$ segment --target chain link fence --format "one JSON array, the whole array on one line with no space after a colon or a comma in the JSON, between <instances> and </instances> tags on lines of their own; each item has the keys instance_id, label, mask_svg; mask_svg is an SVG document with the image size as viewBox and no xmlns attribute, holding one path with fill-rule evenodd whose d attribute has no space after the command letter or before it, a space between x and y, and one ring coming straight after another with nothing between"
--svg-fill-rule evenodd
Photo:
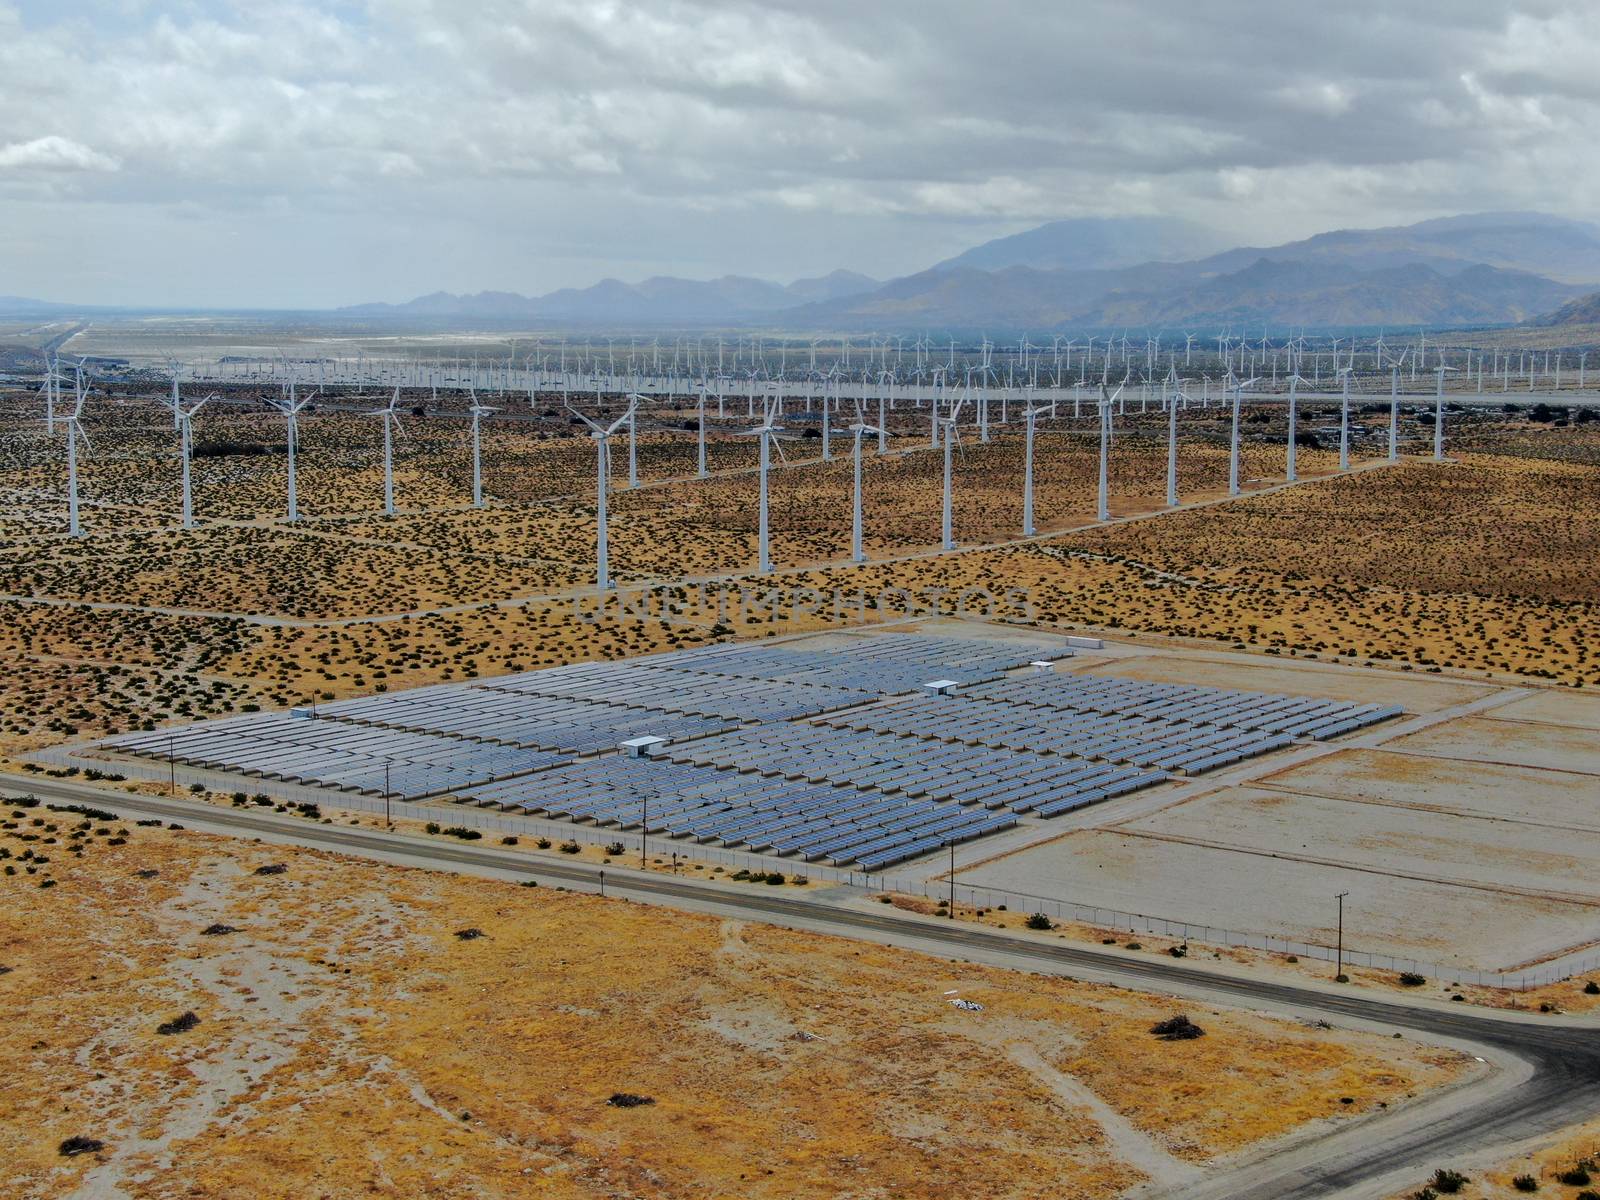
<instances>
[{"instance_id":1,"label":"chain link fence","mask_svg":"<svg viewBox=\"0 0 1600 1200\"><path fill-rule=\"evenodd\" d=\"M263 779L246 779L176 764L119 758L114 764L76 757L70 748L39 749L28 756L35 762L59 769L96 769L142 781L164 783L184 793L195 784L210 792L262 794L289 804L313 804L386 817L473 829L481 833L600 846L621 845L626 856L646 855L666 862L675 853L681 861L767 873L776 872L868 891L949 900L953 894L948 880L875 874L680 841L667 836L526 817L459 804L432 805ZM957 906L1040 914L1054 919L1122 933L1331 962L1340 959L1338 947L1257 933L1236 931L1180 919L1128 912L1060 899L1026 895L956 883L953 893ZM1377 953L1345 946L1341 961L1347 966L1397 974L1410 973L1437 981L1516 990L1542 986L1600 969L1600 953L1561 959L1520 970L1501 972Z\"/></svg>"}]
</instances>

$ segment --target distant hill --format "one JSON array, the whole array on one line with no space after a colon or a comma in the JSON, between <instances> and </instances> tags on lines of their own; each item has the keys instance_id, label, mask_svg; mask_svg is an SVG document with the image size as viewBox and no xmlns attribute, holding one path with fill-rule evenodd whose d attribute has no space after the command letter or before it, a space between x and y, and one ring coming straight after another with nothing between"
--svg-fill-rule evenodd
<instances>
[{"instance_id":1,"label":"distant hill","mask_svg":"<svg viewBox=\"0 0 1600 1200\"><path fill-rule=\"evenodd\" d=\"M1473 265L1448 273L1418 262L1368 271L1340 264L1259 258L1236 271L1211 275L1201 264L1153 264L1125 271L932 271L893 282L867 295L787 313L799 325L868 329L895 326L972 329L1160 327L1206 329L1264 323L1322 328L1388 325L1459 325L1516 323L1569 299L1585 289L1523 272Z\"/></svg>"},{"instance_id":2,"label":"distant hill","mask_svg":"<svg viewBox=\"0 0 1600 1200\"><path fill-rule=\"evenodd\" d=\"M969 269L995 271L1017 266L1043 270L1099 270L1125 268L1147 263L1189 261L1227 245L1220 235L1200 225L1178 219L1151 217L1127 217L1119 218L1084 218L1054 221L1025 232L989 241L933 266L934 271Z\"/></svg>"},{"instance_id":3,"label":"distant hill","mask_svg":"<svg viewBox=\"0 0 1600 1200\"><path fill-rule=\"evenodd\" d=\"M1486 213L1431 220L1408 226L1358 230L1339 230L1271 248L1238 248L1204 259L1197 265L1217 274L1238 270L1259 259L1340 264L1365 271L1423 263L1445 274L1479 265L1538 274L1563 283L1600 284L1600 226L1536 213Z\"/></svg>"},{"instance_id":4,"label":"distant hill","mask_svg":"<svg viewBox=\"0 0 1600 1200\"><path fill-rule=\"evenodd\" d=\"M729 275L706 282L659 275L633 285L610 278L583 289L563 288L535 298L506 292L486 292L463 296L439 291L402 304L365 304L337 310L352 316L565 320L592 322L690 323L737 322L785 310L807 302L828 302L876 289L880 282L867 276L840 269L826 276L798 280L786 286L755 278Z\"/></svg>"},{"instance_id":5,"label":"distant hill","mask_svg":"<svg viewBox=\"0 0 1600 1200\"><path fill-rule=\"evenodd\" d=\"M9 316L49 315L75 311L86 306L73 306L16 296L0 296L0 313Z\"/></svg>"},{"instance_id":6,"label":"distant hill","mask_svg":"<svg viewBox=\"0 0 1600 1200\"><path fill-rule=\"evenodd\" d=\"M1600 325L1600 290L1578 297L1558 309L1535 318L1528 323L1539 326L1586 325Z\"/></svg>"}]
</instances>

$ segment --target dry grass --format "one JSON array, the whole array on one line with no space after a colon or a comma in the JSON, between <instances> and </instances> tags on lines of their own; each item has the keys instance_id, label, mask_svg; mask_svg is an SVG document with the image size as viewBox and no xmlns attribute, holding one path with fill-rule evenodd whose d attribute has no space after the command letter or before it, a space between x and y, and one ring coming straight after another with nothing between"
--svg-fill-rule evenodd
<instances>
[{"instance_id":1,"label":"dry grass","mask_svg":"<svg viewBox=\"0 0 1600 1200\"><path fill-rule=\"evenodd\" d=\"M477 1196L553 1196L1112 1195L1152 1172L1170 1172L1315 1122L1370 1110L1445 1082L1463 1069L1459 1055L1365 1035L1317 1030L1233 1011L1190 1011L1208 1032L1198 1043L1161 1043L1147 1029L1174 1005L1140 993L927 959L905 952L559 892L398 869L307 851L135 827L121 846L90 829L82 856L56 852L38 874L0 878L0 962L14 969L0 978L10 1017L0 1039L12 1068L0 1078L0 1132L15 1196L56 1196L91 1178L135 1196L256 1197L268 1178L275 1193ZM101 1154L59 1158L55 1144L73 1134L105 1141ZM161 1037L154 1026L188 1010L201 1020L189 1033ZM625 1090L655 1099L643 1108L608 1107L606 1097ZM969 1014L944 1002L950 988L985 1007ZM43 813L65 838L80 818ZM287 864L282 875L254 875L266 863ZM453 933L471 926L487 936L464 942ZM215 922L239 932L206 937Z\"/></svg>"},{"instance_id":2,"label":"dry grass","mask_svg":"<svg viewBox=\"0 0 1600 1200\"><path fill-rule=\"evenodd\" d=\"M558 414L488 427L484 465L490 495L526 499L465 509L468 464L459 417L418 418L401 454L401 501L434 511L374 516L382 487L376 420L325 412L302 422L301 492L308 519L292 529L267 518L282 510L283 460L275 454L197 459L200 530L167 529L177 500L170 420L147 404L100 407L84 495L115 507L85 509L90 538L75 543L40 526L60 517L33 489L60 487L60 451L32 428L7 444L8 488L1 498L0 593L52 602L0 604L0 751L231 711L669 648L772 627L700 611L678 626L626 618L593 624L576 619L566 593L587 588L593 567L592 448ZM846 553L850 480L846 440L835 463L800 465L773 474L773 552L792 584L859 589L1027 588L1042 624L1142 631L1307 656L1600 683L1585 629L1593 625L1596 480L1592 466L1522 451L1525 442L1584 451L1594 426L1534 430L1490 414L1464 422L1461 438L1506 439L1513 454L1474 454L1443 468L1416 462L1026 546L849 568L806 569ZM640 446L642 490L613 492L613 570L624 581L749 572L755 556L754 475L660 482L693 472L693 438L650 432ZM941 455L922 452L867 457L867 546L872 556L922 554L937 541ZM965 544L1014 536L1020 523L1020 439L1000 432L985 446L969 430L956 473L956 531ZM1081 428L1040 433L1036 470L1038 520L1043 529L1071 529L1093 517L1094 435ZM1161 416L1132 412L1120 419L1112 482L1118 514L1159 510L1165 467ZM1218 409L1186 412L1179 477L1185 498L1215 496L1226 480ZM1256 489L1282 469L1282 447L1271 421L1251 423L1243 473ZM200 439L281 441L282 418L220 411ZM748 466L753 443L721 433L712 442L712 466ZM896 423L896 448L925 444L925 418L905 410ZM1332 468L1329 452L1304 450L1301 467L1309 477ZM686 409L651 414L654 427L682 420ZM1377 432L1383 414L1362 414L1363 428Z\"/></svg>"}]
</instances>

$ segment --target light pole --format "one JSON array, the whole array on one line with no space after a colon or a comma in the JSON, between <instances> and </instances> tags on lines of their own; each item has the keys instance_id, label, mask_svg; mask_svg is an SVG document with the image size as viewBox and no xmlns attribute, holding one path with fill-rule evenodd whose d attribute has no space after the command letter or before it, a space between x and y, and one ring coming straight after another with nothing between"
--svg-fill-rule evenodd
<instances>
[{"instance_id":1,"label":"light pole","mask_svg":"<svg viewBox=\"0 0 1600 1200\"><path fill-rule=\"evenodd\" d=\"M384 766L385 774L384 799L385 803L385 818L386 828L392 830L392 824L390 802L391 793L390 780L391 760L386 757Z\"/></svg>"},{"instance_id":2,"label":"light pole","mask_svg":"<svg viewBox=\"0 0 1600 1200\"><path fill-rule=\"evenodd\" d=\"M1342 891L1335 896L1338 906L1338 913L1336 961L1336 980L1342 980L1344 976L1342 964L1342 933L1343 923L1342 919L1343 901L1349 891Z\"/></svg>"},{"instance_id":3,"label":"light pole","mask_svg":"<svg viewBox=\"0 0 1600 1200\"><path fill-rule=\"evenodd\" d=\"M169 733L168 743L169 755L169 795L175 795L175 752L173 735Z\"/></svg>"},{"instance_id":4,"label":"light pole","mask_svg":"<svg viewBox=\"0 0 1600 1200\"><path fill-rule=\"evenodd\" d=\"M640 870L646 869L646 854L648 830L648 792L643 792L642 799L641 847Z\"/></svg>"}]
</instances>

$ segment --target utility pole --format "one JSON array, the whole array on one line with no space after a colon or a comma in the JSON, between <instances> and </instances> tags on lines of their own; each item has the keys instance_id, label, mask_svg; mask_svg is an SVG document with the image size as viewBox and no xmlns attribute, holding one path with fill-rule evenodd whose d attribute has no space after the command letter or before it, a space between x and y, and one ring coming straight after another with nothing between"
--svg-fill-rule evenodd
<instances>
[{"instance_id":1,"label":"utility pole","mask_svg":"<svg viewBox=\"0 0 1600 1200\"><path fill-rule=\"evenodd\" d=\"M391 793L390 781L391 759L385 758L385 782L384 791L386 828L392 830L392 824L390 803Z\"/></svg>"},{"instance_id":2,"label":"utility pole","mask_svg":"<svg viewBox=\"0 0 1600 1200\"><path fill-rule=\"evenodd\" d=\"M1348 895L1348 891L1342 891L1335 896L1338 903L1338 929L1336 959L1336 980L1344 978L1342 963L1342 932L1343 924L1342 915L1344 898Z\"/></svg>"},{"instance_id":3,"label":"utility pole","mask_svg":"<svg viewBox=\"0 0 1600 1200\"><path fill-rule=\"evenodd\" d=\"M955 861L954 856L955 842L951 840L948 844L949 850L949 895L948 914L950 919L955 920Z\"/></svg>"},{"instance_id":4,"label":"utility pole","mask_svg":"<svg viewBox=\"0 0 1600 1200\"><path fill-rule=\"evenodd\" d=\"M646 853L648 830L648 791L642 795L642 804L641 845L640 870L646 869Z\"/></svg>"},{"instance_id":5,"label":"utility pole","mask_svg":"<svg viewBox=\"0 0 1600 1200\"><path fill-rule=\"evenodd\" d=\"M169 733L168 743L169 755L169 795L175 795L176 790L175 785L175 752L173 735Z\"/></svg>"}]
</instances>

